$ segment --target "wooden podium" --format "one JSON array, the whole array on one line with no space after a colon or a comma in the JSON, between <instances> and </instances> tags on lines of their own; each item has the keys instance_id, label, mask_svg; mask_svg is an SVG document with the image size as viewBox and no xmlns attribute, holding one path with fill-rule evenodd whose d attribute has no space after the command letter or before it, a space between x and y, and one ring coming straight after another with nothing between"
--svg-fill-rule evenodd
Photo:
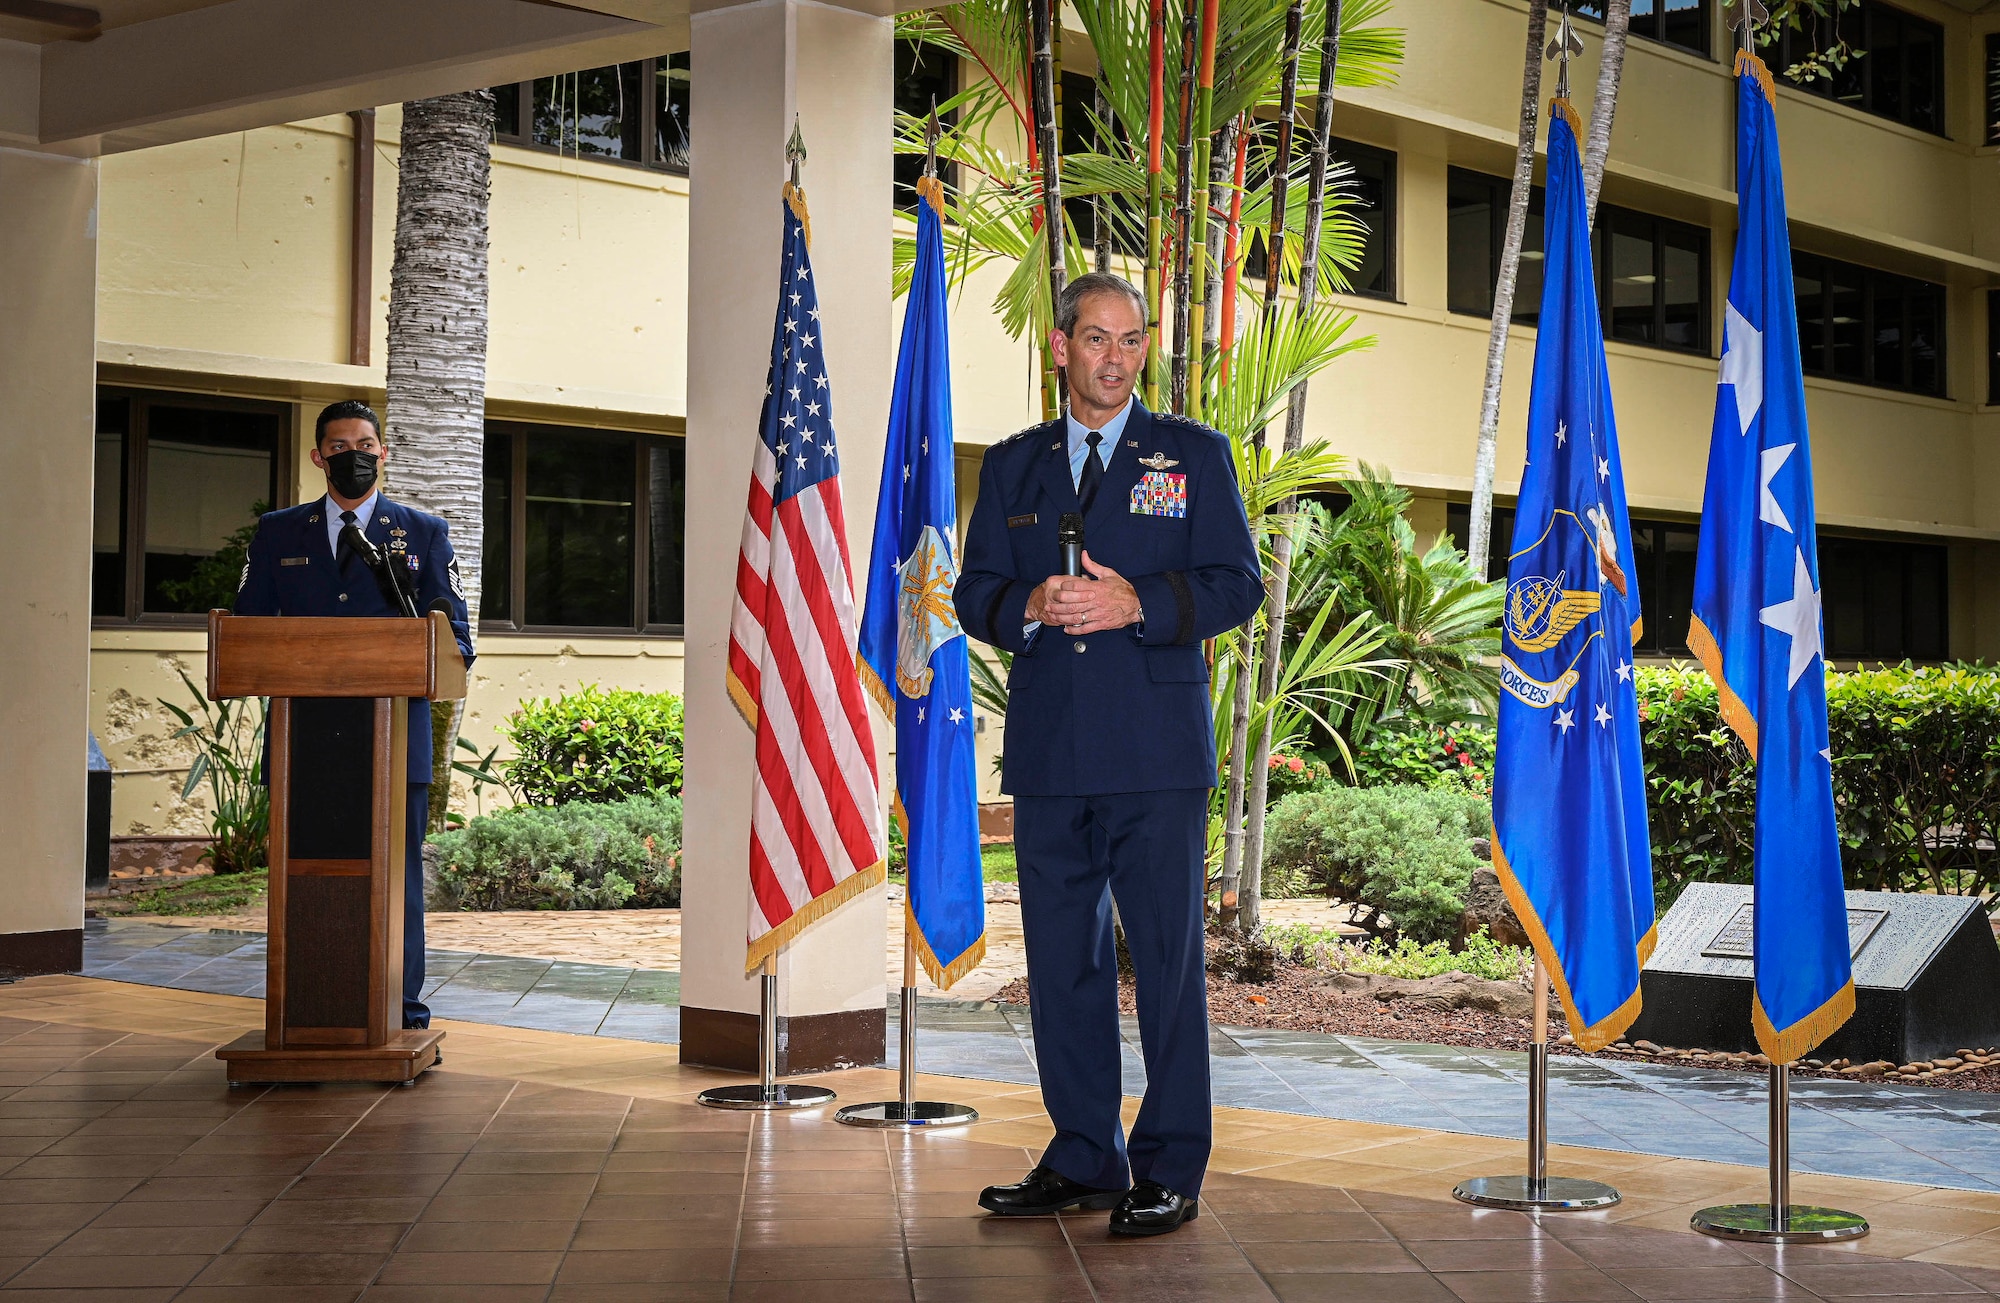
<instances>
[{"instance_id":1,"label":"wooden podium","mask_svg":"<svg viewBox=\"0 0 2000 1303\"><path fill-rule=\"evenodd\" d=\"M231 1084L348 1081L410 1082L435 1063L443 1031L402 1029L402 1006L408 699L457 699L466 695L466 669L445 614L411 618L236 617L218 609L209 616L208 693L212 700L267 695L271 808L266 1026L217 1051Z\"/></svg>"}]
</instances>

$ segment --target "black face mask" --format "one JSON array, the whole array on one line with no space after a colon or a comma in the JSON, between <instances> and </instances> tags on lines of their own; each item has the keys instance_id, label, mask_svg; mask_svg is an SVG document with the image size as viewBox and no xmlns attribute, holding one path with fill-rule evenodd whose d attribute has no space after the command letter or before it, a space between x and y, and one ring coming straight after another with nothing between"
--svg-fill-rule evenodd
<instances>
[{"instance_id":1,"label":"black face mask","mask_svg":"<svg viewBox=\"0 0 2000 1303\"><path fill-rule=\"evenodd\" d=\"M340 497L351 500L365 498L376 484L380 459L377 454L358 450L345 450L325 457L325 466L330 486Z\"/></svg>"}]
</instances>

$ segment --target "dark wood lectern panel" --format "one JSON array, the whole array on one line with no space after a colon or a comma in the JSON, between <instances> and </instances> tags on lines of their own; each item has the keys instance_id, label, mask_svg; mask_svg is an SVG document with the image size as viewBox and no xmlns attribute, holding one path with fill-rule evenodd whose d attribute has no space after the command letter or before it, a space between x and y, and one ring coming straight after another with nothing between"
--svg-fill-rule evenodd
<instances>
[{"instance_id":1,"label":"dark wood lectern panel","mask_svg":"<svg viewBox=\"0 0 2000 1303\"><path fill-rule=\"evenodd\" d=\"M290 760L287 782L289 805L286 832L286 859L291 860L370 860L373 836L369 818L374 802L376 702L357 698L298 698L291 701Z\"/></svg>"},{"instance_id":2,"label":"dark wood lectern panel","mask_svg":"<svg viewBox=\"0 0 2000 1303\"><path fill-rule=\"evenodd\" d=\"M285 924L288 942L285 1020L287 1040L303 1043L314 1038L298 1036L303 1029L340 1029L351 1033L336 1040L365 1044L370 1016L370 980L369 976L371 893L367 876L292 873L288 875Z\"/></svg>"}]
</instances>

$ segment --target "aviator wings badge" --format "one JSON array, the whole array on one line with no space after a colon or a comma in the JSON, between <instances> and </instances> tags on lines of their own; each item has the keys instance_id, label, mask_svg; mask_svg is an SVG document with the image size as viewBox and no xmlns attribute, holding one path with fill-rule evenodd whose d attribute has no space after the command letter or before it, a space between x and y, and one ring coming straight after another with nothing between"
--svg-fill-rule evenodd
<instances>
[{"instance_id":1,"label":"aviator wings badge","mask_svg":"<svg viewBox=\"0 0 2000 1303\"><path fill-rule=\"evenodd\" d=\"M934 527L926 524L909 558L902 565L898 604L899 625L896 676L898 689L908 698L920 698L929 694L934 674L930 662L934 651L962 633L952 599L959 565L951 547Z\"/></svg>"},{"instance_id":2,"label":"aviator wings badge","mask_svg":"<svg viewBox=\"0 0 2000 1303\"><path fill-rule=\"evenodd\" d=\"M1162 471L1179 464L1178 460L1167 458L1164 454L1156 452L1149 457L1139 459L1139 463L1155 471Z\"/></svg>"}]
</instances>

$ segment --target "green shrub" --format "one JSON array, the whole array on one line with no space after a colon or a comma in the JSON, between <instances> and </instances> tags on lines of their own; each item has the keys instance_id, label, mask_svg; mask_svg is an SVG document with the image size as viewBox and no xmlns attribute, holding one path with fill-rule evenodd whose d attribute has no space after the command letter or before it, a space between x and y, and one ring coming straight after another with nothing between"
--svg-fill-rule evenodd
<instances>
[{"instance_id":1,"label":"green shrub","mask_svg":"<svg viewBox=\"0 0 2000 1303\"><path fill-rule=\"evenodd\" d=\"M681 804L677 798L654 794L608 803L574 802L556 807L518 806L470 821L464 828L431 836L437 867L434 896L440 908L468 910L525 909L588 909L677 907L680 899Z\"/></svg>"},{"instance_id":2,"label":"green shrub","mask_svg":"<svg viewBox=\"0 0 2000 1303\"><path fill-rule=\"evenodd\" d=\"M1271 809L1266 826L1266 865L1300 875L1329 897L1360 903L1372 912L1362 925L1379 936L1395 935L1425 943L1455 938L1476 859L1471 842L1488 828L1491 809L1483 796L1441 788L1392 786L1367 788L1330 787L1290 795Z\"/></svg>"},{"instance_id":3,"label":"green shrub","mask_svg":"<svg viewBox=\"0 0 2000 1303\"><path fill-rule=\"evenodd\" d=\"M1992 894L2000 879L2000 669L1964 665L1916 668L1908 666L1827 676L1829 728L1844 873L1848 889ZM1755 774L1746 749L1720 717L1716 689L1699 666L1641 668L1638 679L1658 904L1663 911L1690 881L1750 882L1754 844Z\"/></svg>"},{"instance_id":4,"label":"green shrub","mask_svg":"<svg viewBox=\"0 0 2000 1303\"><path fill-rule=\"evenodd\" d=\"M1456 721L1443 725L1403 716L1374 725L1354 753L1355 778L1358 786L1407 785L1448 788L1490 796L1497 734L1492 720Z\"/></svg>"},{"instance_id":5,"label":"green shrub","mask_svg":"<svg viewBox=\"0 0 2000 1303\"><path fill-rule=\"evenodd\" d=\"M683 762L683 707L675 694L602 689L592 685L559 698L525 701L504 726L517 755L506 764L513 785L530 805L554 806L577 801L605 802L652 792L678 797L681 790Z\"/></svg>"},{"instance_id":6,"label":"green shrub","mask_svg":"<svg viewBox=\"0 0 2000 1303\"><path fill-rule=\"evenodd\" d=\"M1405 937L1391 947L1373 938L1357 940L1303 922L1266 927L1264 936L1284 959L1317 968L1411 979L1428 978L1457 970L1486 980L1521 981L1528 977L1534 958L1530 948L1506 946L1494 941L1483 927L1469 937L1461 951L1454 952L1446 941L1420 943Z\"/></svg>"}]
</instances>

